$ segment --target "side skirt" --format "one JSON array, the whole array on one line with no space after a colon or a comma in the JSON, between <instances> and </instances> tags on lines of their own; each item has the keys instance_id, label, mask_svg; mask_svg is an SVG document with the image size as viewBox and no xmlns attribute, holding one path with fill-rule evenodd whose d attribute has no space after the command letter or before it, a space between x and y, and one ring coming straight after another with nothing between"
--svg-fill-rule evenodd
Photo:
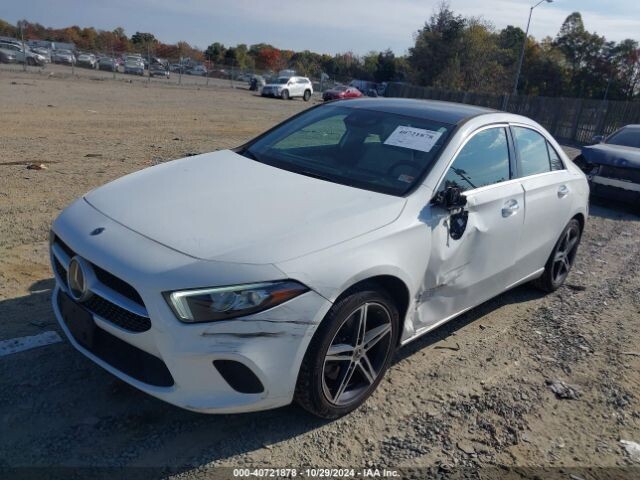
<instances>
[{"instance_id":1,"label":"side skirt","mask_svg":"<svg viewBox=\"0 0 640 480\"><path fill-rule=\"evenodd\" d=\"M476 305L466 308L435 323L427 326L419 330L412 336L400 342L401 347L411 342L457 317L495 297L511 289L535 279L542 275L544 268L541 268L510 285L497 295L489 297Z\"/></svg>"}]
</instances>

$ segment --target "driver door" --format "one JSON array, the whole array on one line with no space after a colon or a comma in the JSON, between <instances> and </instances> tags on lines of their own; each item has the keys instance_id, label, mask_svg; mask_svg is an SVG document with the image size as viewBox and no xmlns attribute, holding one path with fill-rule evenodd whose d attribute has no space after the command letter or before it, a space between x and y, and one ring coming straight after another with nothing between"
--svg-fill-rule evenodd
<instances>
[{"instance_id":1,"label":"driver door","mask_svg":"<svg viewBox=\"0 0 640 480\"><path fill-rule=\"evenodd\" d=\"M431 230L430 258L424 275L422 291L418 300L418 316L415 334L443 322L477 305L502 292L512 281L514 263L524 222L524 191L519 181L513 179L514 157L509 135L505 126L482 129L474 133L458 153L441 182L438 191L454 186L463 190L468 203L459 214L438 204L425 209L425 221Z\"/></svg>"}]
</instances>

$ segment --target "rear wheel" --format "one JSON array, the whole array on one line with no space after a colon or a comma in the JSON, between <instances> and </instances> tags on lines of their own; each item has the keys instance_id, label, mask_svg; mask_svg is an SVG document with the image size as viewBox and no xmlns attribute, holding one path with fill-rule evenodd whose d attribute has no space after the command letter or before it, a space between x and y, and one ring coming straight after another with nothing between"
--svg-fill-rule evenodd
<instances>
[{"instance_id":1,"label":"rear wheel","mask_svg":"<svg viewBox=\"0 0 640 480\"><path fill-rule=\"evenodd\" d=\"M337 302L330 310L315 335L305 355L300 371L296 388L295 398L302 407L317 416L324 418L336 418L348 413L363 404L378 385L389 365L397 343L399 327L399 313L393 301L386 292L380 289L374 284L368 284Z\"/></svg>"},{"instance_id":2,"label":"rear wheel","mask_svg":"<svg viewBox=\"0 0 640 480\"><path fill-rule=\"evenodd\" d=\"M572 219L563 231L552 252L547 262L543 275L533 282L535 286L546 292L552 292L558 289L565 281L573 265L580 241L581 237L581 231L580 224L576 219Z\"/></svg>"},{"instance_id":3,"label":"rear wheel","mask_svg":"<svg viewBox=\"0 0 640 480\"><path fill-rule=\"evenodd\" d=\"M284 100L286 100L290 98L288 90L283 90L281 94L281 98Z\"/></svg>"},{"instance_id":4,"label":"rear wheel","mask_svg":"<svg viewBox=\"0 0 640 480\"><path fill-rule=\"evenodd\" d=\"M311 92L309 90L305 90L303 97L304 102L309 101L309 100L311 96Z\"/></svg>"}]
</instances>

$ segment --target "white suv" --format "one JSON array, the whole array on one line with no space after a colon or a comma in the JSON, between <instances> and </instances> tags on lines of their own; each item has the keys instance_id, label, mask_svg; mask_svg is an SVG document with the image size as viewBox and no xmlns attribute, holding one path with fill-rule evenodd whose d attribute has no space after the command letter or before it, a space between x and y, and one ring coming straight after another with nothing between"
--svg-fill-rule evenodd
<instances>
[{"instance_id":1,"label":"white suv","mask_svg":"<svg viewBox=\"0 0 640 480\"><path fill-rule=\"evenodd\" d=\"M312 82L307 77L293 76L290 77L278 77L276 81L265 85L262 90L261 95L264 96L279 97L283 99L290 99L296 97L302 97L306 102L310 99L313 92Z\"/></svg>"}]
</instances>

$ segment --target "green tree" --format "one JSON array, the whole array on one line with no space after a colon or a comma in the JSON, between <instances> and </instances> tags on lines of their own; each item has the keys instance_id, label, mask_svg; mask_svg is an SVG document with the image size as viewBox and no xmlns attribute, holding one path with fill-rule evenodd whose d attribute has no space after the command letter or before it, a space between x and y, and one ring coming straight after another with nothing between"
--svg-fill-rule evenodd
<instances>
[{"instance_id":1,"label":"green tree","mask_svg":"<svg viewBox=\"0 0 640 480\"><path fill-rule=\"evenodd\" d=\"M462 50L462 35L467 23L466 19L460 15L456 15L449 7L448 3L444 2L439 5L439 9L433 14L423 28L418 31L415 37L415 45L409 49L408 61L413 70L415 82L426 85L432 85L434 81L447 68L447 64Z\"/></svg>"}]
</instances>

